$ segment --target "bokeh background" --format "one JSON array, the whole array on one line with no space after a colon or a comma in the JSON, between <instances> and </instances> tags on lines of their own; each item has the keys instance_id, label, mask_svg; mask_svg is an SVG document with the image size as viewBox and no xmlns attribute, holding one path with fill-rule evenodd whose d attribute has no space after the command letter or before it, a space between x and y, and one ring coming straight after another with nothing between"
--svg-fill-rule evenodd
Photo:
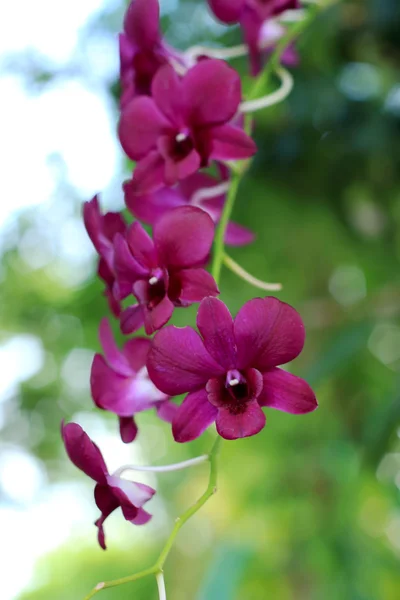
<instances>
[{"instance_id":1,"label":"bokeh background","mask_svg":"<svg viewBox=\"0 0 400 600\"><path fill-rule=\"evenodd\" d=\"M167 597L176 600L397 600L400 596L400 322L400 5L398 0L349 0L330 8L299 40L300 66L293 70L296 86L288 102L259 114L255 136L260 150L240 190L234 217L257 232L257 241L249 248L231 250L231 255L256 276L285 285L278 297L295 305L306 322L308 334L305 352L292 368L314 386L321 406L317 412L299 418L269 410L267 428L254 438L224 444L221 460L219 493L182 531L166 565ZM111 470L127 462L163 464L195 456L211 447L213 431L184 447L173 443L169 427L151 414L140 415L141 434L135 444L126 447L118 439L115 419L93 409L87 384L93 351L98 350L97 325L108 309L95 276L96 258L81 222L81 203L100 190L104 207L115 210L123 206L120 183L129 174L115 135L118 112L118 61L116 36L122 24L123 0L70 0L66 2L20 0L0 4L0 174L1 292L0 317L0 595L3 600L79 600L100 580L127 575L150 565L180 512L201 494L208 478L206 466L169 475L136 478L156 486L159 492L152 502L153 521L145 528L133 528L116 514L106 522L109 551L100 551L92 522L97 516L90 483L67 461L58 432L61 418L77 420L100 445ZM237 28L226 29L212 20L204 1L161 0L163 26L169 41L181 48L200 42L231 44L240 40ZM155 600L158 596L152 578L101 593L103 600ZM234 312L257 291L224 270L221 295ZM193 322L193 309L177 314L176 323Z\"/></svg>"}]
</instances>

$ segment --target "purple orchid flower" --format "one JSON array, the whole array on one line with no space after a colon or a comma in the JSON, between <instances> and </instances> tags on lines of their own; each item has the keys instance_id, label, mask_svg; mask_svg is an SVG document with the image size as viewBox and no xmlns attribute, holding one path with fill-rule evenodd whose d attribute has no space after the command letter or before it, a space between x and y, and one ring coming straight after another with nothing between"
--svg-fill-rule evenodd
<instances>
[{"instance_id":1,"label":"purple orchid flower","mask_svg":"<svg viewBox=\"0 0 400 600\"><path fill-rule=\"evenodd\" d=\"M201 335L190 327L180 328L169 326L157 333L148 356L147 367L151 379L159 389L171 395L189 393L180 407L173 422L173 432L176 442L187 442L196 438L212 423L216 420L217 431L223 437L230 440L254 435L264 428L266 420L261 407L269 407L295 414L309 413L318 407L314 393L305 381L277 367L296 358L303 348L305 337L304 325L299 314L290 306L273 297L251 299L241 309L234 320L225 304L217 298L207 298L202 301L197 316L197 325Z\"/></svg>"},{"instance_id":2,"label":"purple orchid flower","mask_svg":"<svg viewBox=\"0 0 400 600\"><path fill-rule=\"evenodd\" d=\"M296 9L300 7L299 0L208 0L211 9L218 19L227 24L240 23L243 33L244 39L249 48L252 75L257 75L261 68L261 59L263 50L262 46L263 26L269 19L289 9ZM289 54L285 57L290 60Z\"/></svg>"},{"instance_id":3,"label":"purple orchid flower","mask_svg":"<svg viewBox=\"0 0 400 600\"><path fill-rule=\"evenodd\" d=\"M255 142L239 127L229 123L235 115L241 101L241 82L238 73L224 62L216 59L204 59L194 66L181 78L169 64L158 69L152 83L152 98L143 96L133 99L122 111L119 127L119 135L122 146L128 156L137 163L132 182L132 191L139 195L153 192L166 186L170 186L196 172L202 167L208 166L211 160L236 160L250 158L256 151Z\"/></svg>"},{"instance_id":4,"label":"purple orchid flower","mask_svg":"<svg viewBox=\"0 0 400 600\"><path fill-rule=\"evenodd\" d=\"M188 205L197 206L207 212L216 224L220 221L225 201L226 194L219 194L214 197L205 199L197 203L196 198L198 191L216 186L222 182L207 174L201 173L195 173L172 188L166 187L153 193L142 196L137 196L134 191L135 185L131 180L124 183L125 203L132 214L141 221L154 226L160 218L173 208ZM252 243L256 237L252 231L234 222L229 222L225 237L225 244L233 246L243 246Z\"/></svg>"},{"instance_id":5,"label":"purple orchid flower","mask_svg":"<svg viewBox=\"0 0 400 600\"><path fill-rule=\"evenodd\" d=\"M219 291L213 278L203 267L208 259L214 235L214 223L208 214L199 208L186 206L172 210L159 219L153 229L153 241L138 221L129 226L125 239L122 235L115 236L115 262L120 300L132 294L138 299L138 304L127 308L121 315L121 331L127 335L140 328L144 324L146 333L150 334L165 325L171 317L175 307L188 306L195 302L200 302L204 297L218 295Z\"/></svg>"},{"instance_id":6,"label":"purple orchid flower","mask_svg":"<svg viewBox=\"0 0 400 600\"><path fill-rule=\"evenodd\" d=\"M94 523L98 529L98 542L102 548L106 549L103 525L105 520L114 510L121 507L124 518L135 525L143 525L151 519L151 515L142 508L145 503L150 500L155 493L154 489L146 485L129 481L108 473L106 465L100 450L79 425L75 423L62 424L62 436L67 453L70 459L75 466L96 482L94 494L96 504L101 512L101 517Z\"/></svg>"},{"instance_id":7,"label":"purple orchid flower","mask_svg":"<svg viewBox=\"0 0 400 600\"><path fill-rule=\"evenodd\" d=\"M106 289L104 293L109 303L110 309L115 316L119 317L121 310L120 304L116 299L114 293L115 278L114 269L114 249L113 242L114 236L118 233L124 235L126 231L127 226L122 216L118 213L114 213L110 212L102 215L100 211L97 195L92 200L84 203L83 210L83 215L85 227L90 238L95 248L99 255L98 276L103 280L106 285Z\"/></svg>"},{"instance_id":8,"label":"purple orchid flower","mask_svg":"<svg viewBox=\"0 0 400 600\"><path fill-rule=\"evenodd\" d=\"M148 338L137 338L129 340L121 350L116 346L108 319L103 319L100 325L99 334L104 353L95 355L92 365L90 382L93 400L99 408L115 413L119 418L121 440L126 443L132 442L136 437L138 429L134 419L135 414L151 408L156 408L159 417L166 421L171 422L176 410L176 405L169 401L169 397L158 390L150 380L145 366L151 342Z\"/></svg>"},{"instance_id":9,"label":"purple orchid flower","mask_svg":"<svg viewBox=\"0 0 400 600\"><path fill-rule=\"evenodd\" d=\"M137 95L151 95L151 87L152 81L158 69L172 59L178 63L184 63L182 56L174 49L167 45L162 38L159 26L160 11L158 0L132 0L126 12L124 22L124 31L119 37L120 61L120 77L122 89L121 104L122 108Z\"/></svg>"}]
</instances>

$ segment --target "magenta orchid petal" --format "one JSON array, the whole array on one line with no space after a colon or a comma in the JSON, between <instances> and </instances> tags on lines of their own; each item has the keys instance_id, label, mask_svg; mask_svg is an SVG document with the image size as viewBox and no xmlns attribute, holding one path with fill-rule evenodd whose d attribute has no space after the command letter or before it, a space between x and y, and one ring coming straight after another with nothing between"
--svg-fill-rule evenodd
<instances>
[{"instance_id":1,"label":"magenta orchid petal","mask_svg":"<svg viewBox=\"0 0 400 600\"><path fill-rule=\"evenodd\" d=\"M202 266L207 260L213 240L215 227L213 221L207 213L199 208L186 206L172 210L161 218L154 227L153 233L154 241L160 260L167 266L171 268L180 268Z\"/></svg>"},{"instance_id":2,"label":"magenta orchid petal","mask_svg":"<svg viewBox=\"0 0 400 600\"><path fill-rule=\"evenodd\" d=\"M104 353L105 357L108 363L116 373L126 376L132 375L132 369L124 354L120 351L115 342L110 324L108 320L105 318L100 322L99 333L100 340Z\"/></svg>"},{"instance_id":3,"label":"magenta orchid petal","mask_svg":"<svg viewBox=\"0 0 400 600\"><path fill-rule=\"evenodd\" d=\"M227 408L219 408L216 423L218 433L225 439L230 440L252 436L260 432L264 427L266 422L266 418L257 401L254 400L245 404L244 410L236 413Z\"/></svg>"},{"instance_id":4,"label":"magenta orchid petal","mask_svg":"<svg viewBox=\"0 0 400 600\"><path fill-rule=\"evenodd\" d=\"M156 147L157 140L163 131L167 130L171 127L170 123L157 107L154 100L146 96L141 96L134 99L124 107L122 111L118 129L121 144L126 154L133 160L139 160L148 155L148 153Z\"/></svg>"},{"instance_id":5,"label":"magenta orchid petal","mask_svg":"<svg viewBox=\"0 0 400 600\"><path fill-rule=\"evenodd\" d=\"M150 513L141 508L137 509L136 516L131 513L129 508L123 506L122 509L123 514L126 520L130 522L135 525L139 526L147 524L151 520L152 516Z\"/></svg>"},{"instance_id":6,"label":"magenta orchid petal","mask_svg":"<svg viewBox=\"0 0 400 600\"><path fill-rule=\"evenodd\" d=\"M143 326L145 317L144 310L142 306L138 304L131 306L127 308L121 313L120 318L120 328L122 333L126 335L133 333L139 329Z\"/></svg>"},{"instance_id":7,"label":"magenta orchid petal","mask_svg":"<svg viewBox=\"0 0 400 600\"><path fill-rule=\"evenodd\" d=\"M182 112L183 104L183 95L182 82L175 70L171 65L167 64L159 69L152 82L152 95L156 104L159 109L169 121L179 127L183 124L180 116Z\"/></svg>"},{"instance_id":8,"label":"magenta orchid petal","mask_svg":"<svg viewBox=\"0 0 400 600\"><path fill-rule=\"evenodd\" d=\"M179 406L168 400L164 401L160 402L156 405L157 414L159 418L166 422L171 424L176 414Z\"/></svg>"},{"instance_id":9,"label":"magenta orchid petal","mask_svg":"<svg viewBox=\"0 0 400 600\"><path fill-rule=\"evenodd\" d=\"M123 353L127 360L130 366L136 373L145 367L146 362L148 354L151 344L151 340L143 337L139 337L127 341L124 346Z\"/></svg>"},{"instance_id":10,"label":"magenta orchid petal","mask_svg":"<svg viewBox=\"0 0 400 600\"><path fill-rule=\"evenodd\" d=\"M215 421L217 414L217 409L208 402L206 391L204 389L199 391L188 394L182 404L178 409L172 424L172 430L175 441L182 443L192 441L198 437Z\"/></svg>"},{"instance_id":11,"label":"magenta orchid petal","mask_svg":"<svg viewBox=\"0 0 400 600\"><path fill-rule=\"evenodd\" d=\"M75 423L70 423L66 424L62 423L62 429L61 427L62 436L67 453L72 463L89 477L100 484L106 484L106 479L107 469L102 454L97 446L89 437L79 425Z\"/></svg>"},{"instance_id":12,"label":"magenta orchid petal","mask_svg":"<svg viewBox=\"0 0 400 600\"><path fill-rule=\"evenodd\" d=\"M210 355L206 350L200 337L191 327L179 328L168 326L157 333L154 338L147 362L147 367L150 378L159 390L167 394L174 395L197 390L204 387L208 379L223 374L224 370Z\"/></svg>"},{"instance_id":13,"label":"magenta orchid petal","mask_svg":"<svg viewBox=\"0 0 400 600\"><path fill-rule=\"evenodd\" d=\"M188 177L197 171L201 165L201 158L198 152L193 149L183 159L177 160L173 158L171 159L169 156L165 158L165 181L166 185L172 186L180 180Z\"/></svg>"},{"instance_id":14,"label":"magenta orchid petal","mask_svg":"<svg viewBox=\"0 0 400 600\"><path fill-rule=\"evenodd\" d=\"M275 368L263 374L264 388L258 400L259 405L277 409L292 414L304 414L314 411L318 406L315 396L313 391L306 381L279 368Z\"/></svg>"},{"instance_id":15,"label":"magenta orchid petal","mask_svg":"<svg viewBox=\"0 0 400 600\"><path fill-rule=\"evenodd\" d=\"M91 391L94 402L98 407L111 412L122 417L130 417L137 412L149 409L153 406L153 402L149 399L147 394L141 394L140 385L134 377L128 377L120 375L113 370L105 361L101 355L97 354L93 360L90 379Z\"/></svg>"},{"instance_id":16,"label":"magenta orchid petal","mask_svg":"<svg viewBox=\"0 0 400 600\"><path fill-rule=\"evenodd\" d=\"M209 297L201 301L197 316L197 326L201 335L202 335L205 348L216 361L227 370L235 368L236 358L236 346L233 329L233 319L226 305L217 298Z\"/></svg>"},{"instance_id":17,"label":"magenta orchid petal","mask_svg":"<svg viewBox=\"0 0 400 600\"><path fill-rule=\"evenodd\" d=\"M208 0L211 9L216 17L223 22L227 24L231 24L239 21L242 11L246 3L246 0Z\"/></svg>"},{"instance_id":18,"label":"magenta orchid petal","mask_svg":"<svg viewBox=\"0 0 400 600\"><path fill-rule=\"evenodd\" d=\"M304 326L300 316L295 309L273 297L262 298L256 298L246 303L239 312L234 322L235 337L238 350L238 357L237 368L244 368L251 366L263 372L275 366L287 363L297 357L304 346L305 336Z\"/></svg>"},{"instance_id":19,"label":"magenta orchid petal","mask_svg":"<svg viewBox=\"0 0 400 600\"><path fill-rule=\"evenodd\" d=\"M267 18L267 14L260 15L255 10L248 8L243 11L240 22L243 31L245 43L248 45L251 70L251 74L255 76L260 72L262 64L261 58L261 52L259 48L259 43L263 22ZM268 8L269 16L272 15L272 2Z\"/></svg>"},{"instance_id":20,"label":"magenta orchid petal","mask_svg":"<svg viewBox=\"0 0 400 600\"><path fill-rule=\"evenodd\" d=\"M237 111L241 100L241 82L239 74L222 60L208 59L199 62L185 74L182 84L185 102L189 112L188 117L191 123L196 126L213 125L225 123L233 118Z\"/></svg>"},{"instance_id":21,"label":"magenta orchid petal","mask_svg":"<svg viewBox=\"0 0 400 600\"><path fill-rule=\"evenodd\" d=\"M168 297L169 296L165 296L156 306L150 309L146 306L144 306L144 322L146 334L149 335L160 329L169 321L172 316L174 309L174 305Z\"/></svg>"},{"instance_id":22,"label":"magenta orchid petal","mask_svg":"<svg viewBox=\"0 0 400 600\"><path fill-rule=\"evenodd\" d=\"M137 163L134 173L134 177L132 181L131 192L140 195L147 194L157 191L165 186L165 162L158 150L153 150L144 158Z\"/></svg>"},{"instance_id":23,"label":"magenta orchid petal","mask_svg":"<svg viewBox=\"0 0 400 600\"><path fill-rule=\"evenodd\" d=\"M116 234L114 241L114 264L117 280L118 299L121 300L128 296L132 291L132 284L140 278L148 275L149 271L149 267L143 265L133 258L126 239L121 234Z\"/></svg>"},{"instance_id":24,"label":"magenta orchid petal","mask_svg":"<svg viewBox=\"0 0 400 600\"><path fill-rule=\"evenodd\" d=\"M133 257L140 265L149 270L158 267L158 260L155 245L152 239L140 223L136 221L129 226L126 236L128 245Z\"/></svg>"},{"instance_id":25,"label":"magenta orchid petal","mask_svg":"<svg viewBox=\"0 0 400 600\"><path fill-rule=\"evenodd\" d=\"M135 421L133 417L119 417L119 424L120 436L122 441L127 444L133 442L136 437L138 432L138 428Z\"/></svg>"},{"instance_id":26,"label":"magenta orchid petal","mask_svg":"<svg viewBox=\"0 0 400 600\"><path fill-rule=\"evenodd\" d=\"M210 158L217 160L240 160L249 158L254 155L257 149L255 142L241 128L231 125L224 125L213 128L210 135L212 135L212 148Z\"/></svg>"},{"instance_id":27,"label":"magenta orchid petal","mask_svg":"<svg viewBox=\"0 0 400 600\"><path fill-rule=\"evenodd\" d=\"M97 506L101 512L101 516L95 523L96 527L98 527L98 542L102 549L106 549L104 528L103 527L104 522L110 514L116 510L120 505L117 499L107 485L102 485L98 484L95 488L94 493L95 501Z\"/></svg>"},{"instance_id":28,"label":"magenta orchid petal","mask_svg":"<svg viewBox=\"0 0 400 600\"><path fill-rule=\"evenodd\" d=\"M151 194L139 196L134 193L134 186L132 187L132 181L124 182L123 186L125 197L125 203L130 212L137 218L146 223L153 225L166 213L170 210L186 204L185 198L180 194L178 190L165 187Z\"/></svg>"},{"instance_id":29,"label":"magenta orchid petal","mask_svg":"<svg viewBox=\"0 0 400 600\"><path fill-rule=\"evenodd\" d=\"M142 49L151 51L160 40L159 23L159 4L158 0L131 0L130 4L125 14L124 23L124 30L129 37L136 45Z\"/></svg>"},{"instance_id":30,"label":"magenta orchid petal","mask_svg":"<svg viewBox=\"0 0 400 600\"><path fill-rule=\"evenodd\" d=\"M136 508L140 508L154 496L155 490L149 486L143 484L130 481L110 474L107 478L107 484L121 505L126 506L133 506Z\"/></svg>"},{"instance_id":31,"label":"magenta orchid petal","mask_svg":"<svg viewBox=\"0 0 400 600\"><path fill-rule=\"evenodd\" d=\"M179 288L180 290L178 298L182 305L191 304L195 302L199 302L208 296L216 296L219 294L219 290L215 281L211 274L205 270L200 268L194 269L181 269L176 275L176 277L179 281Z\"/></svg>"},{"instance_id":32,"label":"magenta orchid petal","mask_svg":"<svg viewBox=\"0 0 400 600\"><path fill-rule=\"evenodd\" d=\"M249 229L236 223L232 222L228 224L225 235L225 244L232 246L244 246L254 242L255 238L255 234Z\"/></svg>"}]
</instances>

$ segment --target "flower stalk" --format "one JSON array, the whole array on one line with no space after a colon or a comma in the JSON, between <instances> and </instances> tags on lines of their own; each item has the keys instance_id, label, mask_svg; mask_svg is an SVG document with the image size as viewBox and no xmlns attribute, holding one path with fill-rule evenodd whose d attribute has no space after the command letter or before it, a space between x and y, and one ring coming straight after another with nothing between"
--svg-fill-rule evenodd
<instances>
[{"instance_id":1,"label":"flower stalk","mask_svg":"<svg viewBox=\"0 0 400 600\"><path fill-rule=\"evenodd\" d=\"M257 288L267 291L280 291L282 288L282 284L278 283L268 283L261 280L253 276L249 273L235 261L224 252L223 258L223 262L228 268L242 279Z\"/></svg>"},{"instance_id":2,"label":"flower stalk","mask_svg":"<svg viewBox=\"0 0 400 600\"><path fill-rule=\"evenodd\" d=\"M217 489L218 459L222 440L218 435L210 452L207 457L210 463L210 468L208 484L205 491L195 504L190 507L176 519L175 525L160 554L154 565L147 569L135 574L126 577L97 584L93 590L83 600L89 600L102 590L133 582L139 579L152 575L156 575L160 596L160 600L166 600L165 591L160 592L160 584L164 585L163 577L161 578L163 567L173 546L175 540L180 530L187 521L198 512L207 501L216 493ZM164 596L160 595L164 592Z\"/></svg>"},{"instance_id":3,"label":"flower stalk","mask_svg":"<svg viewBox=\"0 0 400 600\"><path fill-rule=\"evenodd\" d=\"M201 455L201 456L174 464L162 466L145 466L125 465L121 467L115 471L114 475L120 477L124 473L128 471L147 472L160 473L167 472L171 472L181 470L195 466L209 460L209 455Z\"/></svg>"}]
</instances>

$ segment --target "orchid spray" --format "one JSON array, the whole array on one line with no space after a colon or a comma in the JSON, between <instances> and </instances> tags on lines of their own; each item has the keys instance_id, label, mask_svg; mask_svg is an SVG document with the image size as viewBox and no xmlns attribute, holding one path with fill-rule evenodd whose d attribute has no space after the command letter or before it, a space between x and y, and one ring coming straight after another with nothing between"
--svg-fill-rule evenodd
<instances>
[{"instance_id":1,"label":"orchid spray","mask_svg":"<svg viewBox=\"0 0 400 600\"><path fill-rule=\"evenodd\" d=\"M103 522L119 507L125 520L137 526L145 525L152 517L145 507L156 491L152 487L123 478L125 472L145 471L165 473L209 462L209 482L202 496L179 517L156 561L147 570L113 581L99 582L84 600L88 600L102 590L151 576L156 579L160 600L168 598L162 571L179 530L217 491L218 456L222 441L254 436L264 428L266 421L264 409L274 408L292 414L305 414L317 409L316 395L305 381L280 368L301 354L306 335L301 317L293 307L272 296L253 298L233 318L227 306L218 298L221 270L225 266L246 282L266 292L281 291L281 284L259 281L227 255L225 245L244 245L254 242L253 233L230 219L241 181L258 149L251 135L254 125L253 114L286 99L294 83L288 68L299 62L294 43L303 30L331 0L301 4L296 0L207 0L214 17L227 24L239 23L244 44L231 48L193 47L182 53L168 45L160 32L158 0L131 0L119 38L121 95L118 133L123 150L136 164L131 179L123 184L126 207L137 220L129 224L119 213L101 213L97 196L84 205L84 223L99 257L98 274L104 283L110 310L125 336L145 328L139 337L128 338L121 350L115 343L109 321L104 317L98 328L103 354L95 354L91 374L91 392L96 407L116 414L122 442L133 443L137 435L136 414L151 409L171 426L173 440L181 444L194 440L215 422L217 435L209 453L177 464L142 467L126 464L110 475L100 450L77 423L62 424L62 436L69 459L95 483L94 496L100 515L96 523L100 547L107 548ZM199 302L196 328L167 325L174 311ZM239 74L229 63L237 57L248 55L253 85L244 98ZM276 91L263 96L265 90L276 78L281 83ZM175 395L187 394L180 406L174 402ZM150 237L142 223L153 226Z\"/></svg>"}]
</instances>

